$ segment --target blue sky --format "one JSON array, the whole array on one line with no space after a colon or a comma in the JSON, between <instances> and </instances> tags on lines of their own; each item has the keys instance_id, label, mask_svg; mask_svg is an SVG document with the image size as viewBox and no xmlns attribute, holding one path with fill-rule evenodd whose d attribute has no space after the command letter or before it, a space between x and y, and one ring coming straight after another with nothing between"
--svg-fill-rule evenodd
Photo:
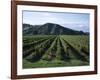
<instances>
[{"instance_id":1,"label":"blue sky","mask_svg":"<svg viewBox=\"0 0 100 80\"><path fill-rule=\"evenodd\" d=\"M89 32L89 27L90 23L89 25L90 19L90 17L88 13L75 13L61 12L46 12L32 11L23 11L23 23L32 24L30 25L35 25L49 23L54 23L62 25L62 26L76 30L87 32Z\"/></svg>"}]
</instances>

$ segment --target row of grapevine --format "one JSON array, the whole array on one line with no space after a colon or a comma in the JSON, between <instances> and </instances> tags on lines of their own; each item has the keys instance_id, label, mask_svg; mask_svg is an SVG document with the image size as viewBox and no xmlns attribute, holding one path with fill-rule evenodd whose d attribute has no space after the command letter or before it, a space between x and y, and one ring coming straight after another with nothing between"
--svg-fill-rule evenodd
<instances>
[{"instance_id":1,"label":"row of grapevine","mask_svg":"<svg viewBox=\"0 0 100 80\"><path fill-rule=\"evenodd\" d=\"M73 44L73 42L69 43L71 42L67 42L67 40L63 39L66 43L67 44L68 44L73 54L77 59L85 61L88 61L88 59L87 55L79 51Z\"/></svg>"},{"instance_id":2,"label":"row of grapevine","mask_svg":"<svg viewBox=\"0 0 100 80\"><path fill-rule=\"evenodd\" d=\"M48 38L44 40L41 41L41 40L38 41L29 47L27 48L23 47L23 57L25 57L31 53L31 52L35 50L35 47L43 43L44 42L48 41L55 38L56 37L52 37Z\"/></svg>"},{"instance_id":3,"label":"row of grapevine","mask_svg":"<svg viewBox=\"0 0 100 80\"><path fill-rule=\"evenodd\" d=\"M48 51L48 47L49 48L51 43L52 43L55 38L53 38L55 37L51 38L47 40L46 40L43 42L33 47L33 51L31 51L31 54L25 58L33 62L36 61L40 60L44 54L47 49Z\"/></svg>"},{"instance_id":4,"label":"row of grapevine","mask_svg":"<svg viewBox=\"0 0 100 80\"><path fill-rule=\"evenodd\" d=\"M34 46L50 38L47 37L46 38L42 38L35 41L35 39L33 42L25 43L23 44L23 48L25 51L28 47L29 50L29 48Z\"/></svg>"},{"instance_id":5,"label":"row of grapevine","mask_svg":"<svg viewBox=\"0 0 100 80\"><path fill-rule=\"evenodd\" d=\"M46 52L45 50L45 53L42 59L47 60L52 60L56 55L56 47L57 39L59 38L56 37L53 41L51 45L50 43L50 46Z\"/></svg>"},{"instance_id":6,"label":"row of grapevine","mask_svg":"<svg viewBox=\"0 0 100 80\"><path fill-rule=\"evenodd\" d=\"M62 36L62 39L63 37L66 41L67 39L67 42L72 43L72 44L79 52L83 52L87 55L89 55L89 37L87 36L82 35L84 36L74 36L68 35L70 36L65 37L67 36Z\"/></svg>"},{"instance_id":7,"label":"row of grapevine","mask_svg":"<svg viewBox=\"0 0 100 80\"><path fill-rule=\"evenodd\" d=\"M60 38L64 51L66 56L72 59L76 58L69 45L61 38Z\"/></svg>"}]
</instances>

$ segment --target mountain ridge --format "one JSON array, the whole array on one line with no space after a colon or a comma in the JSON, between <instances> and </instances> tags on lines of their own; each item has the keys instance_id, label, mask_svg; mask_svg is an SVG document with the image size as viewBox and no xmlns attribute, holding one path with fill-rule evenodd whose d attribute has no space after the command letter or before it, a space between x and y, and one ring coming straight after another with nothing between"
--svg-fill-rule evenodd
<instances>
[{"instance_id":1,"label":"mountain ridge","mask_svg":"<svg viewBox=\"0 0 100 80\"><path fill-rule=\"evenodd\" d=\"M25 24L24 22L23 27L23 35L87 35L90 33L86 33L82 31L79 31L75 30L62 26L58 24L52 23L46 23L42 25L35 25Z\"/></svg>"}]
</instances>

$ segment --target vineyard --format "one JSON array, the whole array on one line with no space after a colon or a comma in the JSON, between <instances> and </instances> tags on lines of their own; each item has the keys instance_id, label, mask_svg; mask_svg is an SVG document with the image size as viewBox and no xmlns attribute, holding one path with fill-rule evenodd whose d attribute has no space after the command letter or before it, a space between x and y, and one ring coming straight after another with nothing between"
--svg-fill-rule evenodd
<instances>
[{"instance_id":1,"label":"vineyard","mask_svg":"<svg viewBox=\"0 0 100 80\"><path fill-rule=\"evenodd\" d=\"M51 67L55 67L72 66L80 66L89 65L89 36L87 35L42 35L44 36L40 35L37 35L33 36L23 36L23 68L32 68Z\"/></svg>"}]
</instances>

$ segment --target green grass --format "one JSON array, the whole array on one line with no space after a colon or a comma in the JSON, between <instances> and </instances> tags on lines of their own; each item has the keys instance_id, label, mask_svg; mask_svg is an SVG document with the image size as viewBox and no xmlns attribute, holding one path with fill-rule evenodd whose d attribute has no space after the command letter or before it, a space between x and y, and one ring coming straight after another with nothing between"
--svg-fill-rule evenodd
<instances>
[{"instance_id":1,"label":"green grass","mask_svg":"<svg viewBox=\"0 0 100 80\"><path fill-rule=\"evenodd\" d=\"M24 59L23 62L23 68L40 68L53 67L63 67L76 66L84 66L85 64L85 66L89 65L88 62L84 62L79 60L72 60L68 62L63 61L59 60L47 61L43 60L33 63L30 62Z\"/></svg>"},{"instance_id":2,"label":"green grass","mask_svg":"<svg viewBox=\"0 0 100 80\"><path fill-rule=\"evenodd\" d=\"M34 35L36 36L24 36L23 39L23 50L24 54L22 55L26 55L23 58L23 68L36 68L53 67L60 67L77 66L84 66L89 65L89 36L87 35L43 35L45 36L41 35L36 35L38 36Z\"/></svg>"}]
</instances>

